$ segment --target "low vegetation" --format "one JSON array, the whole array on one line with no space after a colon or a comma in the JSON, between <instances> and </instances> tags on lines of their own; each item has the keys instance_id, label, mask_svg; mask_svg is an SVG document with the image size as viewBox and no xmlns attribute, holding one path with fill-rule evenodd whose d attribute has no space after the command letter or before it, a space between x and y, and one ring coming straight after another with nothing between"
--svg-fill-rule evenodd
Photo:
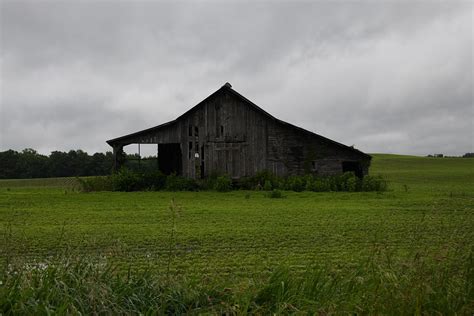
<instances>
[{"instance_id":1,"label":"low vegetation","mask_svg":"<svg viewBox=\"0 0 474 316\"><path fill-rule=\"evenodd\" d=\"M84 192L103 191L158 191L162 190L173 191L193 191L214 190L220 192L228 192L234 189L257 190L271 191L274 190L285 190L299 192L305 191L322 192L366 192L373 191L382 192L387 190L387 182L380 176L366 176L361 179L350 172L337 176L318 177L310 175L301 176L279 177L265 171L258 174L252 177L245 178L235 182L227 175L214 176L201 180L196 180L174 175L167 176L157 171L139 172L123 168L116 173L109 176L101 177L97 177L77 178Z\"/></svg>"},{"instance_id":2,"label":"low vegetation","mask_svg":"<svg viewBox=\"0 0 474 316\"><path fill-rule=\"evenodd\" d=\"M282 189L271 175L260 175L258 182L250 182L250 187L259 184L259 189L216 192L216 188L203 191L170 191L102 192L80 193L68 186L36 186L23 182L17 186L13 180L0 181L0 314L127 314L150 313L183 314L445 314L470 315L474 312L474 193L474 160L447 158L440 159L375 154L371 174L380 174L391 184L386 192L311 192L305 188L300 192ZM301 188L300 179L288 181ZM229 182L227 178L222 181L226 191ZM280 193L283 198L269 198Z\"/></svg>"}]
</instances>

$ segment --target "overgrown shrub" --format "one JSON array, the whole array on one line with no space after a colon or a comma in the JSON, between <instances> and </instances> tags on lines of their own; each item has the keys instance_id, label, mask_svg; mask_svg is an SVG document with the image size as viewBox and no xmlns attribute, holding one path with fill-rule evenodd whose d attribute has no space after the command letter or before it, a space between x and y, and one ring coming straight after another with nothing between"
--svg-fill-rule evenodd
<instances>
[{"instance_id":1,"label":"overgrown shrub","mask_svg":"<svg viewBox=\"0 0 474 316\"><path fill-rule=\"evenodd\" d=\"M264 184L263 189L266 191L271 191L272 189L272 184L270 180L266 180Z\"/></svg>"},{"instance_id":2,"label":"overgrown shrub","mask_svg":"<svg viewBox=\"0 0 474 316\"><path fill-rule=\"evenodd\" d=\"M297 192L303 192L306 186L306 181L305 177L297 176L291 176L287 178L285 185L285 189L287 190L291 190Z\"/></svg>"},{"instance_id":3,"label":"overgrown shrub","mask_svg":"<svg viewBox=\"0 0 474 316\"><path fill-rule=\"evenodd\" d=\"M267 171L258 173L253 177L242 178L239 182L233 184L232 179L227 175L212 175L205 179L200 180L196 180L180 176L174 174L167 176L158 171L146 172L138 172L123 168L119 171L111 176L84 178L77 178L81 186L83 192L116 190L117 191L158 190L179 191L214 190L221 192L226 192L236 188L251 190L263 190L267 191L278 190L288 190L297 192L306 191L320 192L339 191L349 192L372 191L382 192L388 189L387 181L380 176L366 176L361 179L355 176L354 172L348 172L341 175L319 177L311 175L297 176L291 176L286 178L278 177Z\"/></svg>"},{"instance_id":4,"label":"overgrown shrub","mask_svg":"<svg viewBox=\"0 0 474 316\"><path fill-rule=\"evenodd\" d=\"M245 177L239 180L238 185L239 189L251 190L262 189L266 190L270 190L273 188L279 188L280 186L281 179L276 176L269 171L265 170L258 172L253 176L249 177Z\"/></svg>"},{"instance_id":5,"label":"overgrown shrub","mask_svg":"<svg viewBox=\"0 0 474 316\"><path fill-rule=\"evenodd\" d=\"M371 176L367 175L362 179L362 183L361 188L362 186L362 191L373 191L382 192L387 190L388 186L388 184L386 180L384 180L382 176Z\"/></svg>"},{"instance_id":6,"label":"overgrown shrub","mask_svg":"<svg viewBox=\"0 0 474 316\"><path fill-rule=\"evenodd\" d=\"M353 192L359 191L360 187L360 181L354 174L353 176L346 179L345 187L346 191Z\"/></svg>"},{"instance_id":7,"label":"overgrown shrub","mask_svg":"<svg viewBox=\"0 0 474 316\"><path fill-rule=\"evenodd\" d=\"M209 176L203 179L200 179L198 183L201 190L215 190L216 182L219 175L215 174L210 174Z\"/></svg>"},{"instance_id":8,"label":"overgrown shrub","mask_svg":"<svg viewBox=\"0 0 474 316\"><path fill-rule=\"evenodd\" d=\"M284 196L280 190L274 189L270 191L264 195L269 198L283 198Z\"/></svg>"},{"instance_id":9,"label":"overgrown shrub","mask_svg":"<svg viewBox=\"0 0 474 316\"><path fill-rule=\"evenodd\" d=\"M144 181L143 176L126 168L122 168L116 173L112 175L113 190L116 191L126 191L126 192L139 190L144 189Z\"/></svg>"},{"instance_id":10,"label":"overgrown shrub","mask_svg":"<svg viewBox=\"0 0 474 316\"><path fill-rule=\"evenodd\" d=\"M171 191L195 191L199 189L197 182L193 179L188 178L171 174L173 175L169 175L166 179L166 187L165 185L166 190Z\"/></svg>"},{"instance_id":11,"label":"overgrown shrub","mask_svg":"<svg viewBox=\"0 0 474 316\"><path fill-rule=\"evenodd\" d=\"M307 184L306 189L307 191L320 192L327 192L331 190L331 188L328 179L322 178L314 178L308 183Z\"/></svg>"},{"instance_id":12,"label":"overgrown shrub","mask_svg":"<svg viewBox=\"0 0 474 316\"><path fill-rule=\"evenodd\" d=\"M219 192L227 192L232 190L232 181L230 177L226 175L222 175L224 176L218 176L216 180L214 189Z\"/></svg>"},{"instance_id":13,"label":"overgrown shrub","mask_svg":"<svg viewBox=\"0 0 474 316\"><path fill-rule=\"evenodd\" d=\"M147 189L154 191L162 190L165 188L167 180L167 176L162 173L163 172L157 171L153 171L149 172L146 172L142 173L143 181L143 186Z\"/></svg>"}]
</instances>

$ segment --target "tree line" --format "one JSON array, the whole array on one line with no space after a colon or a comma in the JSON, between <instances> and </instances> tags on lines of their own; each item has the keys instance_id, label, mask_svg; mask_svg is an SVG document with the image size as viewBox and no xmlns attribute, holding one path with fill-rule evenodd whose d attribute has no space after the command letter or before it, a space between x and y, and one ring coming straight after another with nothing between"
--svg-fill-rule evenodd
<instances>
[{"instance_id":1,"label":"tree line","mask_svg":"<svg viewBox=\"0 0 474 316\"><path fill-rule=\"evenodd\" d=\"M53 151L49 156L40 154L36 150L28 148L21 151L7 150L0 153L0 179L25 178L37 178L58 177L106 175L110 174L113 166L113 155L111 152L89 154L81 150L71 150L67 152Z\"/></svg>"}]
</instances>

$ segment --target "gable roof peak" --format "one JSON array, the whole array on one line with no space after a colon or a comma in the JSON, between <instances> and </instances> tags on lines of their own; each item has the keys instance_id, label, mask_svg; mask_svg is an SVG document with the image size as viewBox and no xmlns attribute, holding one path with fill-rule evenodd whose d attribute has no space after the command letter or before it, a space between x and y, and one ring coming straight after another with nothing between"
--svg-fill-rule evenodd
<instances>
[{"instance_id":1,"label":"gable roof peak","mask_svg":"<svg viewBox=\"0 0 474 316\"><path fill-rule=\"evenodd\" d=\"M228 88L232 88L232 85L228 82L227 82L222 86Z\"/></svg>"}]
</instances>

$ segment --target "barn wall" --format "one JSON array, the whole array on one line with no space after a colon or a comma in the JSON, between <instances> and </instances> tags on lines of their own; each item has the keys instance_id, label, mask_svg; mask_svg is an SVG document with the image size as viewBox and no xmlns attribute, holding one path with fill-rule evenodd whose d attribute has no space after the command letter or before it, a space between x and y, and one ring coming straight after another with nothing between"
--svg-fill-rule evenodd
<instances>
[{"instance_id":1,"label":"barn wall","mask_svg":"<svg viewBox=\"0 0 474 316\"><path fill-rule=\"evenodd\" d=\"M332 175L342 173L342 161L357 161L362 164L364 175L368 173L369 158L350 149L336 144L323 138L300 130L285 124L275 121L268 121L268 144L267 169L280 176L289 175L301 175L307 173L311 173L317 175Z\"/></svg>"}]
</instances>

